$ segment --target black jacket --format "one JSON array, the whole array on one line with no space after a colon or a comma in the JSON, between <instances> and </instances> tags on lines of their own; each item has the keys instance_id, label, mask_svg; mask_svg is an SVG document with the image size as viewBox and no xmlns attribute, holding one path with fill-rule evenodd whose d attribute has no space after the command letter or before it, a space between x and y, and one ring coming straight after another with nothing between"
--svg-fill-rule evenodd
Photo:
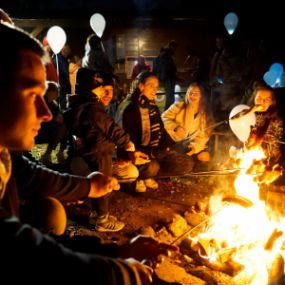
<instances>
[{"instance_id":1,"label":"black jacket","mask_svg":"<svg viewBox=\"0 0 285 285\"><path fill-rule=\"evenodd\" d=\"M66 247L50 236L46 235L26 224L22 224L17 217L20 199L24 199L34 196L52 196L64 201L86 197L89 191L90 184L86 178L75 177L65 174L60 174L43 168L20 155L13 157L12 164L13 173L8 183L0 211L0 232L1 278L12 284L19 283L37 284L41 283L84 284L93 280L93 284L104 285L142 285L136 270L123 260L99 255L117 256L118 248L116 244L102 245L93 237L83 237L83 241L69 239L65 241L70 248Z\"/></svg>"},{"instance_id":2,"label":"black jacket","mask_svg":"<svg viewBox=\"0 0 285 285\"><path fill-rule=\"evenodd\" d=\"M75 152L75 155L81 155L87 162L89 164L97 160L103 156L112 154L116 146L122 146L130 141L130 136L126 133L122 127L115 123L114 119L107 114L104 107L97 99L95 95L84 96L80 95L74 95L70 104L70 108L65 113L65 120L68 128L72 135L76 135L80 139L81 143L79 147Z\"/></svg>"},{"instance_id":3,"label":"black jacket","mask_svg":"<svg viewBox=\"0 0 285 285\"><path fill-rule=\"evenodd\" d=\"M23 201L27 199L46 197L53 197L63 202L66 201L74 201L87 198L90 188L90 183L87 179L67 174L60 174L31 161L19 153L12 154L12 174L8 182L5 194L3 198L2 204L12 215L18 215L19 213L20 200Z\"/></svg>"}]
</instances>

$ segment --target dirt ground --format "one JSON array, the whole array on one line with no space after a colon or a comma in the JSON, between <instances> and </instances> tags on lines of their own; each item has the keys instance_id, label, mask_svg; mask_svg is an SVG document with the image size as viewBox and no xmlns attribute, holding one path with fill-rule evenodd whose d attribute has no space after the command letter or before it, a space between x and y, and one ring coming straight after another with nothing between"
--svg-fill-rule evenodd
<instances>
[{"instance_id":1,"label":"dirt ground","mask_svg":"<svg viewBox=\"0 0 285 285\"><path fill-rule=\"evenodd\" d=\"M126 224L122 231L114 233L97 233L92 226L88 225L87 221L88 209L87 205L70 206L69 211L71 219L69 229L74 235L79 234L98 235L105 240L115 240L119 242L123 242L139 233L143 233L150 225L155 231L159 231L161 228L172 220L175 214L179 214L183 216L185 212L195 205L196 201L202 201L207 200L213 192L214 186L210 184L207 178L188 177L181 179L174 178L168 179L163 179L159 180L159 189L155 190L147 189L146 193L136 193L130 185L122 185L121 190L112 194L110 205L110 212Z\"/></svg>"},{"instance_id":2,"label":"dirt ground","mask_svg":"<svg viewBox=\"0 0 285 285\"><path fill-rule=\"evenodd\" d=\"M96 236L102 239L103 242L117 242L120 244L128 241L138 234L146 234L152 236L160 241L170 244L174 243L180 246L180 242L185 238L184 229L174 235L167 226L179 215L185 218L185 213L193 211L199 204L206 205L210 197L218 192L225 195L234 193L233 183L235 176L230 174L218 175L214 173L213 175L202 176L193 174L183 177L174 177L157 180L159 184L159 189L155 190L147 189L146 193L136 193L131 184L121 184L121 190L112 194L110 201L110 213L126 224L121 231L113 233L100 233L96 231L94 226L88 223L89 207L87 203L76 205L66 205L66 209L68 214L68 224L66 233L72 237L79 235ZM157 285L170 284L178 284L182 285L197 284L216 284L220 285L225 284L230 284L237 285L230 276L215 270L212 270L204 266L194 266L185 257L180 250L177 254L165 260L159 268L155 272L155 278L153 284ZM282 212L285 217L285 186L274 185L260 187L260 197L264 200L271 206ZM191 216L194 220L196 216ZM193 221L195 225L198 221Z\"/></svg>"}]
</instances>

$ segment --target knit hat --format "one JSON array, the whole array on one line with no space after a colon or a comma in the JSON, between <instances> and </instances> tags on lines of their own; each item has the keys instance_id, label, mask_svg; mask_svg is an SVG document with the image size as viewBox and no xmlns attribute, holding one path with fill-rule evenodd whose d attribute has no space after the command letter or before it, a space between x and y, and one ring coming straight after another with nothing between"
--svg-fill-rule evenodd
<instances>
[{"instance_id":1,"label":"knit hat","mask_svg":"<svg viewBox=\"0 0 285 285\"><path fill-rule=\"evenodd\" d=\"M76 92L77 94L84 93L90 93L93 89L98 87L100 86L104 86L109 85L114 86L114 82L113 77L112 75L103 71L97 71L86 68L79 68L76 74L75 94Z\"/></svg>"}]
</instances>

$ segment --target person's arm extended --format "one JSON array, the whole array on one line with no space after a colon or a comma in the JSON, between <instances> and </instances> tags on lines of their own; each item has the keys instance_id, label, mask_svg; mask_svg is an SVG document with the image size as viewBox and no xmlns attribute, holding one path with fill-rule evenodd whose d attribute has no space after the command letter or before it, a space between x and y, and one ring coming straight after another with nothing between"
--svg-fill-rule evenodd
<instances>
[{"instance_id":1,"label":"person's arm extended","mask_svg":"<svg viewBox=\"0 0 285 285\"><path fill-rule=\"evenodd\" d=\"M56 198L62 201L75 201L88 198L86 197L95 198L101 197L113 190L119 190L119 185L116 179L111 177L106 176L99 172L91 173L87 178L66 174L62 174L44 167L33 162L21 155L13 155L13 176L15 177L20 196L21 198L34 197L46 197L48 196Z\"/></svg>"},{"instance_id":2,"label":"person's arm extended","mask_svg":"<svg viewBox=\"0 0 285 285\"><path fill-rule=\"evenodd\" d=\"M62 201L69 201L87 198L90 191L90 183L89 179L68 174L67 173L63 174L49 169L32 161L20 154L12 154L12 164L13 166L12 171L16 181L20 197L35 196L40 196L44 197L49 196L54 197Z\"/></svg>"},{"instance_id":3,"label":"person's arm extended","mask_svg":"<svg viewBox=\"0 0 285 285\"><path fill-rule=\"evenodd\" d=\"M95 254L90 254L74 251L55 241L52 237L45 235L26 224L21 224L19 220L15 217L7 216L4 211L0 208L0 232L1 230L0 243L1 257L3 260L1 267L2 276L8 277L9 282L13 283L19 281L31 284L36 284L35 281L39 282L39 277L49 283L58 280L63 280L72 284L78 281L82 284L93 279L96 284L105 285L137 285L150 284L151 276L151 270L147 267L138 262L127 260L111 258Z\"/></svg>"}]
</instances>

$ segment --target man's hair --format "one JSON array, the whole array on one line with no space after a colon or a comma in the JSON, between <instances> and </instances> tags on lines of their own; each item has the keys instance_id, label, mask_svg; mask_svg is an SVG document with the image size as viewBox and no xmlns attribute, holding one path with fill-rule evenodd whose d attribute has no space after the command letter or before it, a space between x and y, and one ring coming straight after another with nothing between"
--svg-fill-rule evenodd
<instances>
[{"instance_id":1,"label":"man's hair","mask_svg":"<svg viewBox=\"0 0 285 285\"><path fill-rule=\"evenodd\" d=\"M59 84L57 82L53 81L47 81L46 83L47 87L46 92L47 93L52 91L59 92Z\"/></svg>"},{"instance_id":2,"label":"man's hair","mask_svg":"<svg viewBox=\"0 0 285 285\"><path fill-rule=\"evenodd\" d=\"M0 36L2 40L0 46L1 61L0 68L0 85L2 90L9 87L11 83L12 78L18 66L22 59L21 52L25 51L29 51L33 52L43 59L43 62L46 58L46 53L41 44L41 43L26 32L21 29L6 23L0 22Z\"/></svg>"}]
</instances>

